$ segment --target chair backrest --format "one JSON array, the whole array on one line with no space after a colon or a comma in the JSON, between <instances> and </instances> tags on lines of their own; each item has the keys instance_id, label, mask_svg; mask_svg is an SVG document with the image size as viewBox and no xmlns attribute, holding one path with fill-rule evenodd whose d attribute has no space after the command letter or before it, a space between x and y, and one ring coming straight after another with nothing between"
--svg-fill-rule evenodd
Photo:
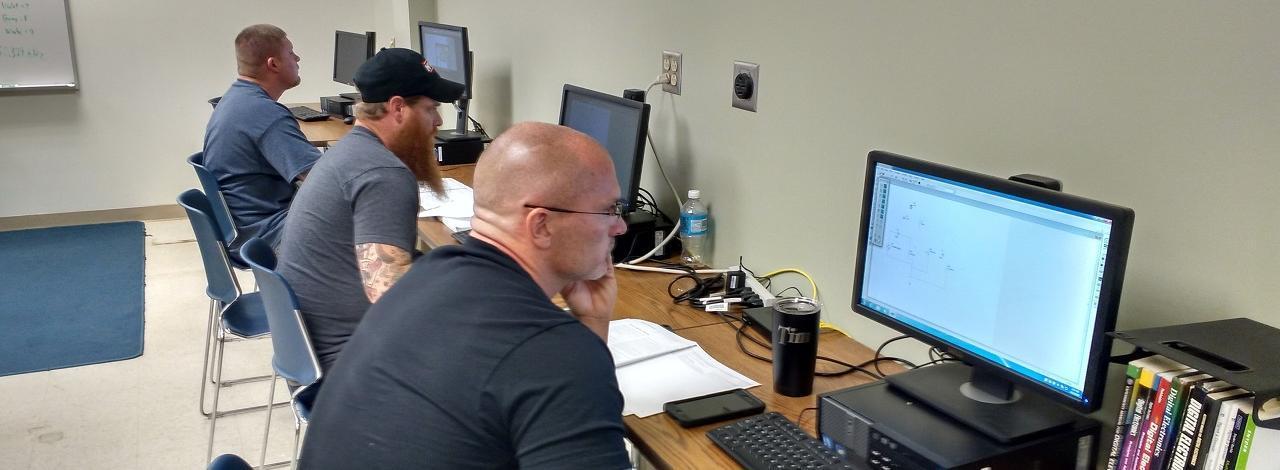
<instances>
[{"instance_id":1,"label":"chair backrest","mask_svg":"<svg viewBox=\"0 0 1280 470\"><path fill-rule=\"evenodd\" d=\"M300 312L296 296L286 280L276 270L276 258L268 243L256 237L251 237L240 249L241 256L252 268L267 316L273 347L273 366L278 374L300 385L310 385L321 378L322 372Z\"/></svg>"},{"instance_id":2,"label":"chair backrest","mask_svg":"<svg viewBox=\"0 0 1280 470\"><path fill-rule=\"evenodd\" d=\"M240 287L233 273L224 239L216 228L209 201L203 193L195 189L189 189L179 195L177 201L185 210L192 226L201 255L208 285L207 292L209 297L227 304L237 299L241 292Z\"/></svg>"},{"instance_id":3,"label":"chair backrest","mask_svg":"<svg viewBox=\"0 0 1280 470\"><path fill-rule=\"evenodd\" d=\"M236 240L238 233L235 223L225 199L222 193L220 185L215 175L206 168L203 163L203 152L197 152L188 158L188 162L194 168L203 190L213 210L212 213L225 244L230 245Z\"/></svg>"},{"instance_id":4,"label":"chair backrest","mask_svg":"<svg viewBox=\"0 0 1280 470\"><path fill-rule=\"evenodd\" d=\"M217 457L208 465L207 470L253 470L253 467L240 457L233 454L224 454Z\"/></svg>"}]
</instances>

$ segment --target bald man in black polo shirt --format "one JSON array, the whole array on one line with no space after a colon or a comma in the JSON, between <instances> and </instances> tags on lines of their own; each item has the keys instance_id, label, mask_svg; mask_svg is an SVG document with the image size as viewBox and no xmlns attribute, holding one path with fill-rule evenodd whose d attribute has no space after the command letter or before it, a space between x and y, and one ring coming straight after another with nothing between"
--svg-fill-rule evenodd
<instances>
[{"instance_id":1,"label":"bald man in black polo shirt","mask_svg":"<svg viewBox=\"0 0 1280 470\"><path fill-rule=\"evenodd\" d=\"M521 122L499 137L480 159L475 172L475 210L471 239L461 246L436 249L422 259L370 309L322 386L302 453L302 469L351 468L571 468L616 469L631 466L623 445L622 404L606 339L617 291L610 254L614 239L627 229L618 214L619 189L609 155L592 138L563 126ZM569 303L570 313L559 308L549 300L558 293Z\"/></svg>"}]
</instances>

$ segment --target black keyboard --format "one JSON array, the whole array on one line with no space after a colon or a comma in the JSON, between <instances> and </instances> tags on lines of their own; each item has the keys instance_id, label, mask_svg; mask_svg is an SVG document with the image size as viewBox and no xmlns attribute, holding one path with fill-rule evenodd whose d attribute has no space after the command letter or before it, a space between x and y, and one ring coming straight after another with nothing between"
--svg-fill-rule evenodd
<instances>
[{"instance_id":1,"label":"black keyboard","mask_svg":"<svg viewBox=\"0 0 1280 470\"><path fill-rule=\"evenodd\" d=\"M463 230L455 232L452 232L451 236L460 244L463 244L470 236L471 230Z\"/></svg>"},{"instance_id":2,"label":"black keyboard","mask_svg":"<svg viewBox=\"0 0 1280 470\"><path fill-rule=\"evenodd\" d=\"M746 469L753 470L786 469L859 469L852 464L843 462L837 453L810 436L794 423L777 412L770 412L737 421L708 431L707 436Z\"/></svg>"},{"instance_id":3,"label":"black keyboard","mask_svg":"<svg viewBox=\"0 0 1280 470\"><path fill-rule=\"evenodd\" d=\"M329 114L304 106L297 106L288 108L295 119L308 122L313 121L325 120L329 118Z\"/></svg>"}]
</instances>

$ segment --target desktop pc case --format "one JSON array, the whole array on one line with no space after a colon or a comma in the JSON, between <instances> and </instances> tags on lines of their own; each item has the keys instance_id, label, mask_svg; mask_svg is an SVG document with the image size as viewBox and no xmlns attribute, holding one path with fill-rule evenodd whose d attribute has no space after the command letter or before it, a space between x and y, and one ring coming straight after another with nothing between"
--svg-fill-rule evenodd
<instances>
[{"instance_id":1,"label":"desktop pc case","mask_svg":"<svg viewBox=\"0 0 1280 470\"><path fill-rule=\"evenodd\" d=\"M627 232L615 238L615 244L612 253L612 257L615 262L624 262L640 257L652 250L665 239L674 227L649 212L636 211L623 215L624 220L627 224ZM661 250L653 255L652 259L664 259L681 252L681 246L678 238L673 237Z\"/></svg>"},{"instance_id":2,"label":"desktop pc case","mask_svg":"<svg viewBox=\"0 0 1280 470\"><path fill-rule=\"evenodd\" d=\"M1100 424L1081 415L1072 425L1011 444L1001 444L895 390L887 382L879 381L820 395L818 401L818 438L827 446L837 451L847 462L855 462L869 469L994 469L1093 469Z\"/></svg>"}]
</instances>

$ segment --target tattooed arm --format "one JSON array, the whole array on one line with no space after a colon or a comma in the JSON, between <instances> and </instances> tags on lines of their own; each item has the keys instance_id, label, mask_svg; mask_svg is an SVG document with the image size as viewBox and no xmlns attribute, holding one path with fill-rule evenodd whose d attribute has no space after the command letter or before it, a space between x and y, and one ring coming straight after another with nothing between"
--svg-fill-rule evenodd
<instances>
[{"instance_id":1,"label":"tattooed arm","mask_svg":"<svg viewBox=\"0 0 1280 470\"><path fill-rule=\"evenodd\" d=\"M356 244L355 251L364 289L371 303L376 303L381 296L385 292L408 271L412 262L412 254L400 248L390 245L375 243Z\"/></svg>"}]
</instances>

